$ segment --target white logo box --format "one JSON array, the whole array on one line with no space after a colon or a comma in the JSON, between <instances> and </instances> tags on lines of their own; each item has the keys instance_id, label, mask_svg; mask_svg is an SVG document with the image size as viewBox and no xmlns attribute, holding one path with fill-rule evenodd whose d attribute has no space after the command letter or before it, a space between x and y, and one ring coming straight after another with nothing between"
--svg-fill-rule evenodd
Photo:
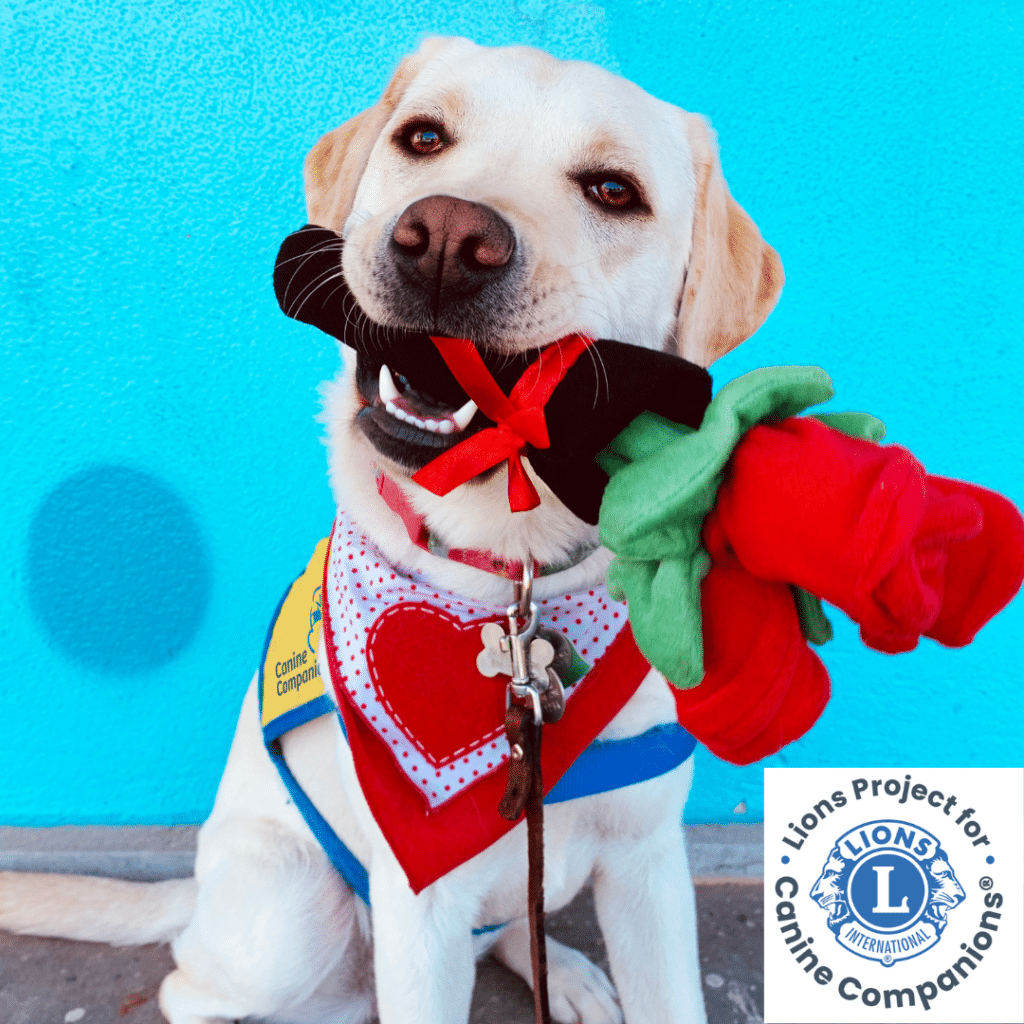
<instances>
[{"instance_id":1,"label":"white logo box","mask_svg":"<svg viewBox=\"0 0 1024 1024\"><path fill-rule=\"evenodd\" d=\"M1024 768L765 768L765 1024L822 1024L929 1021L935 1024L1023 1024L1024 1013Z\"/></svg>"}]
</instances>

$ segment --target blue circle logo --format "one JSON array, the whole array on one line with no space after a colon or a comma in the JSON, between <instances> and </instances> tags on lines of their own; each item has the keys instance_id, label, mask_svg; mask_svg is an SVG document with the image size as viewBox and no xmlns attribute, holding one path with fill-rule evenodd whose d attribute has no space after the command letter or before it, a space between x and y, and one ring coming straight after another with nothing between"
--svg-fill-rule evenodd
<instances>
[{"instance_id":1,"label":"blue circle logo","mask_svg":"<svg viewBox=\"0 0 1024 1024\"><path fill-rule=\"evenodd\" d=\"M907 821L884 820L862 823L842 835L832 849L809 896L828 914L828 925L841 945L859 956L877 961L885 966L920 955L938 942L946 925L946 914L964 900L965 894L937 838L927 830Z\"/></svg>"},{"instance_id":2,"label":"blue circle logo","mask_svg":"<svg viewBox=\"0 0 1024 1024\"><path fill-rule=\"evenodd\" d=\"M851 873L849 884L850 908L861 923L880 932L896 932L919 919L927 905L928 887L922 867L909 855L895 851L884 851L867 856L859 861Z\"/></svg>"}]
</instances>

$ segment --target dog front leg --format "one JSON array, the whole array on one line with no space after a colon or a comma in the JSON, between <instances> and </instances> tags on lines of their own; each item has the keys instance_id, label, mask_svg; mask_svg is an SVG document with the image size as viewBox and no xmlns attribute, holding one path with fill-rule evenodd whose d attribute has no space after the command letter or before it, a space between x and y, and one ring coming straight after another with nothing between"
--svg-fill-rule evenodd
<instances>
[{"instance_id":1,"label":"dog front leg","mask_svg":"<svg viewBox=\"0 0 1024 1024\"><path fill-rule=\"evenodd\" d=\"M644 841L615 840L603 851L593 877L597 913L609 957L612 975L627 1024L704 1024L706 1017L700 980L694 892L688 866L681 825L668 823Z\"/></svg>"},{"instance_id":2,"label":"dog front leg","mask_svg":"<svg viewBox=\"0 0 1024 1024\"><path fill-rule=\"evenodd\" d=\"M417 895L412 892L401 869L393 863L371 870L370 892L372 911L375 978L380 1024L467 1024L475 976L471 911L443 879Z\"/></svg>"}]
</instances>

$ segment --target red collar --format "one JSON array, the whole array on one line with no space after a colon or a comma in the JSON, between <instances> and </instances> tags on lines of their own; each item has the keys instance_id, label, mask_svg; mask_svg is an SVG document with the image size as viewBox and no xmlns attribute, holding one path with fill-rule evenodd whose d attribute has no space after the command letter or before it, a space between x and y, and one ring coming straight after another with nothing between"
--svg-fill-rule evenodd
<instances>
[{"instance_id":1,"label":"red collar","mask_svg":"<svg viewBox=\"0 0 1024 1024\"><path fill-rule=\"evenodd\" d=\"M491 551L475 549L449 548L429 532L424 517L415 511L398 484L379 469L376 477L378 491L388 507L400 517L411 541L420 548L440 557L467 565L513 581L521 581L523 577L523 564L520 560L504 558ZM546 564L533 560L533 573L535 577L549 575L578 564L591 554L595 548L589 546L580 549L564 563Z\"/></svg>"}]
</instances>

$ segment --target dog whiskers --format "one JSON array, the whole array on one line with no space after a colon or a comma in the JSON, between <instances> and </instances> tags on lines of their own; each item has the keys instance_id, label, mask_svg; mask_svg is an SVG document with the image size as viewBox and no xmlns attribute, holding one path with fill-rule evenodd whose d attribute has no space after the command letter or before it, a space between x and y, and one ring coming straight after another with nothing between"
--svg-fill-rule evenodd
<instances>
[{"instance_id":1,"label":"dog whiskers","mask_svg":"<svg viewBox=\"0 0 1024 1024\"><path fill-rule=\"evenodd\" d=\"M323 272L304 288L305 297L301 292L289 309L288 314L297 319L306 304L321 288L334 281L339 280L344 281L340 268Z\"/></svg>"},{"instance_id":2,"label":"dog whiskers","mask_svg":"<svg viewBox=\"0 0 1024 1024\"><path fill-rule=\"evenodd\" d=\"M282 298L282 304L287 306L286 311L288 315L292 315L291 310L293 306L288 305L288 294L295 279L309 260L329 250L332 246L324 246L301 254L291 259L283 262L284 263L290 262L294 259L299 259L302 261L294 269L288 283L285 288ZM340 273L340 261L336 268L332 268L326 273L331 273L336 270ZM313 280L318 280L322 274ZM294 300L298 302L298 297Z\"/></svg>"}]
</instances>

